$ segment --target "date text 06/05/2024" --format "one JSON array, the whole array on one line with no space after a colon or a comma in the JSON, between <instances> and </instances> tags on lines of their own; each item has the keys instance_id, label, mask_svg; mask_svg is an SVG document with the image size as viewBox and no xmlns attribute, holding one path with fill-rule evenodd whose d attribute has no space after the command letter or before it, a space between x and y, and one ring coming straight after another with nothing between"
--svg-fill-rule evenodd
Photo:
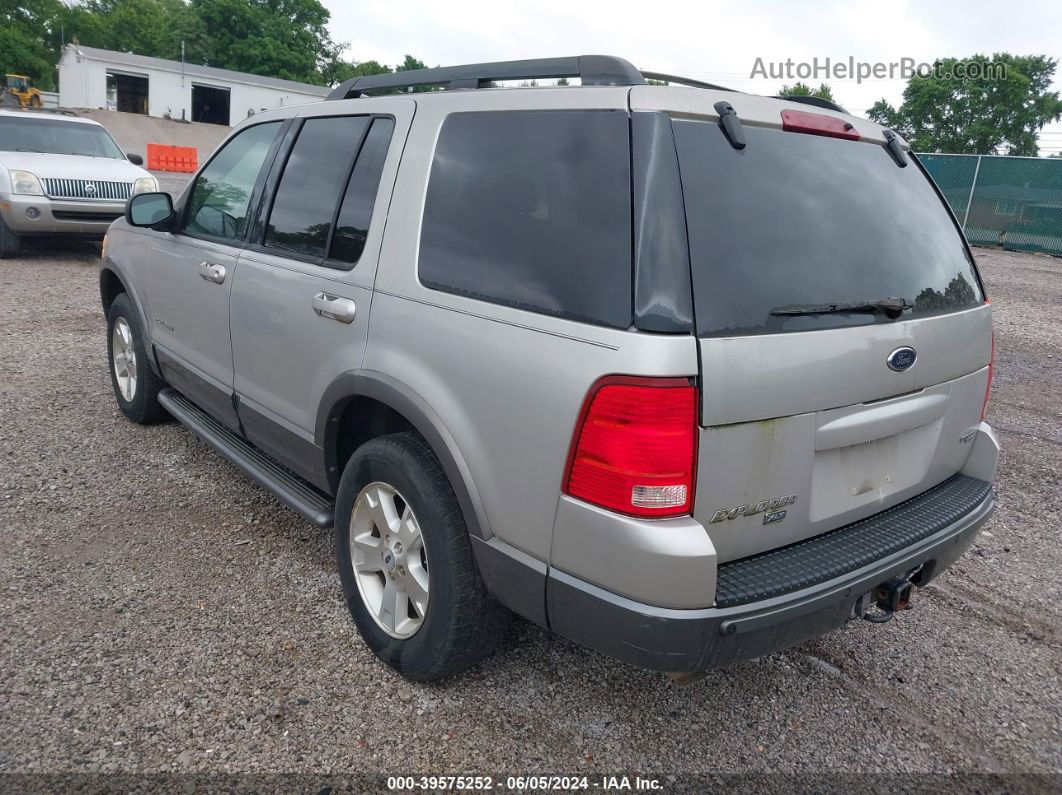
<instances>
[{"instance_id":1,"label":"date text 06/05/2024","mask_svg":"<svg viewBox=\"0 0 1062 795\"><path fill-rule=\"evenodd\" d=\"M637 776L603 776L595 779L585 776L553 776L547 775L507 776L503 779L490 776L476 776L445 775L441 776L389 776L386 782L388 790L395 791L425 790L430 791L491 791L498 789L513 791L570 791L589 790L612 791L655 791L663 789L663 785L659 780Z\"/></svg>"}]
</instances>

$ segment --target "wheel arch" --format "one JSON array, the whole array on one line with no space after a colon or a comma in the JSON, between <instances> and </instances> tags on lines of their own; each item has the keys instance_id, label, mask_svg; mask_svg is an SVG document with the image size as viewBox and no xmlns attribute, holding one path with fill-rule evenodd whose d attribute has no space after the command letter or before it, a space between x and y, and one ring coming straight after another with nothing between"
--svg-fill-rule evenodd
<instances>
[{"instance_id":1,"label":"wheel arch","mask_svg":"<svg viewBox=\"0 0 1062 795\"><path fill-rule=\"evenodd\" d=\"M116 269L106 264L101 267L99 277L99 289L104 318L106 322L111 306L116 298L123 293L127 295L138 317L151 367L157 376L161 377L161 371L155 359L153 345L151 339L151 327L148 323L144 310L133 291L129 289L125 281Z\"/></svg>"},{"instance_id":2,"label":"wheel arch","mask_svg":"<svg viewBox=\"0 0 1062 795\"><path fill-rule=\"evenodd\" d=\"M99 287L102 306L105 317L108 315L111 305L117 296L122 293L130 294L128 289L118 273L114 270L108 267L102 267L100 271L99 280Z\"/></svg>"},{"instance_id":3,"label":"wheel arch","mask_svg":"<svg viewBox=\"0 0 1062 795\"><path fill-rule=\"evenodd\" d=\"M343 465L356 446L351 440L349 427L353 419L367 410L385 413L373 415L371 422L384 433L412 429L424 439L439 461L456 494L470 534L484 541L492 537L482 504L467 465L452 435L427 401L402 382L376 371L348 371L337 377L325 391L318 410L315 428L315 442L324 452L326 473L332 494L336 492ZM365 440L378 434L369 432Z\"/></svg>"}]
</instances>

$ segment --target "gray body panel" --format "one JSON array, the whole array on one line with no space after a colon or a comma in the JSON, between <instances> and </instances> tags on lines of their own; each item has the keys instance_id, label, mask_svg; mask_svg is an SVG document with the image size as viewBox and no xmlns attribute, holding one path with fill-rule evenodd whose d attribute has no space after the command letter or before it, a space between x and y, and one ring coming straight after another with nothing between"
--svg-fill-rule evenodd
<instances>
[{"instance_id":1,"label":"gray body panel","mask_svg":"<svg viewBox=\"0 0 1062 795\"><path fill-rule=\"evenodd\" d=\"M416 271L422 203L439 128L448 113L484 110L593 108L626 110L626 88L588 88L575 91L559 88L514 94L505 90L468 92L459 101L430 95L418 100L417 121L410 133L397 180L377 276L365 368L390 374L431 405L449 434L456 439L482 507L489 533L542 561L548 561L564 468L579 411L589 386L601 376L615 373L663 376L697 376L696 342L692 337L634 333L585 324L430 289L420 283Z\"/></svg>"},{"instance_id":2,"label":"gray body panel","mask_svg":"<svg viewBox=\"0 0 1062 795\"><path fill-rule=\"evenodd\" d=\"M713 607L720 564L818 535L908 500L959 472L990 482L998 459L998 445L980 416L988 375L991 323L990 307L895 323L787 334L704 339L592 325L428 288L416 272L424 202L440 127L451 112L591 109L664 111L676 117L713 119L713 103L735 95L698 89L639 86L484 90L336 101L267 113L261 118L386 113L397 119L364 254L351 271L323 268L259 246L229 247L115 224L109 261L145 312L145 329L172 385L319 489L332 493L337 483L335 421L352 398L366 395L393 408L427 439L458 494L484 581L500 601L535 621L603 651L651 667L688 671L711 660L737 659L748 649L706 651L724 618L776 608L761 604L724 615ZM700 385L702 399L693 514L665 521L622 516L562 494L569 451L587 391L607 375L685 377ZM915 561L951 562L969 544L991 507L990 501L938 539L848 579L870 588ZM800 631L826 631L851 610L853 595L835 584L781 601L801 605L779 621L815 614ZM795 494L782 519L764 525L762 512L713 523L717 511ZM742 95L741 117L746 124L777 127L779 109L800 105ZM313 312L313 297L322 292L351 300L356 308L352 323L341 323ZM890 352L904 345L918 349L918 362L909 372L892 372L884 363ZM221 286L199 278L198 266L205 258L224 263L230 275ZM238 419L204 395L211 390L239 398ZM853 118L865 141L882 141L881 127ZM800 633L779 633L785 643Z\"/></svg>"},{"instance_id":3,"label":"gray body panel","mask_svg":"<svg viewBox=\"0 0 1062 795\"><path fill-rule=\"evenodd\" d=\"M318 411L326 390L338 374L361 367L368 333L372 289L395 175L415 106L412 101L381 101L326 103L301 109L296 118L384 113L394 117L396 123L373 211L373 220L360 261L348 271L287 257L283 250L258 246L245 250L229 310L234 363L234 385L248 437L323 489L328 483L322 449L314 449ZM352 302L355 316L349 324L314 312L314 297L321 293Z\"/></svg>"},{"instance_id":4,"label":"gray body panel","mask_svg":"<svg viewBox=\"0 0 1062 795\"><path fill-rule=\"evenodd\" d=\"M548 572L547 597L551 629L590 648L643 667L674 672L700 671L762 656L835 630L858 617L859 606L879 584L924 565L930 571L921 584L926 584L968 550L994 509L995 499L991 495L967 515L935 535L896 554L825 583L752 604L723 609L677 610L644 604L620 596L555 570Z\"/></svg>"},{"instance_id":5,"label":"gray body panel","mask_svg":"<svg viewBox=\"0 0 1062 795\"><path fill-rule=\"evenodd\" d=\"M695 516L710 532L721 563L805 538L887 508L933 486L963 468L971 447L962 437L978 425L987 383L991 332L991 308L984 306L963 312L890 324L762 336L702 339L703 409ZM717 511L795 494L780 521L764 524L764 511L712 523ZM909 345L918 351L917 363L907 372L895 373L884 364L891 350Z\"/></svg>"},{"instance_id":6,"label":"gray body panel","mask_svg":"<svg viewBox=\"0 0 1062 795\"><path fill-rule=\"evenodd\" d=\"M232 245L166 233L154 240L146 267L149 273L147 298L153 323L153 340L165 378L190 398L213 413L230 427L236 427L235 413L231 404L233 369L228 317L228 305L240 249ZM204 262L220 266L225 270L224 282L218 283L202 278L200 268Z\"/></svg>"}]
</instances>

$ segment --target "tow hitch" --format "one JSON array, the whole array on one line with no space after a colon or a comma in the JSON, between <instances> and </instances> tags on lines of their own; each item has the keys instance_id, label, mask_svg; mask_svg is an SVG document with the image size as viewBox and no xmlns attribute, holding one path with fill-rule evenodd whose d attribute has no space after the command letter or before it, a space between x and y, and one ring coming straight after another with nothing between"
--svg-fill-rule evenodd
<instances>
[{"instance_id":1,"label":"tow hitch","mask_svg":"<svg viewBox=\"0 0 1062 795\"><path fill-rule=\"evenodd\" d=\"M892 619L897 611L910 609L914 586L911 579L919 573L917 568L903 576L896 577L881 584L872 591L863 595L857 604L857 613L860 617L873 623L884 623Z\"/></svg>"}]
</instances>

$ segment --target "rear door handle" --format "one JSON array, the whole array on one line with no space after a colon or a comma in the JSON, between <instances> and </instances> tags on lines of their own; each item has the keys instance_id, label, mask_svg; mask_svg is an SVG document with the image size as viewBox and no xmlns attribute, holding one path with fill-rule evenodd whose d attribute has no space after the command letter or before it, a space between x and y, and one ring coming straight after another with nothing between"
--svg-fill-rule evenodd
<instances>
[{"instance_id":1,"label":"rear door handle","mask_svg":"<svg viewBox=\"0 0 1062 795\"><path fill-rule=\"evenodd\" d=\"M204 279L220 285L224 282L226 275L226 270L224 266L216 263L206 262L202 262L199 266L199 275Z\"/></svg>"},{"instance_id":2,"label":"rear door handle","mask_svg":"<svg viewBox=\"0 0 1062 795\"><path fill-rule=\"evenodd\" d=\"M323 292L318 292L312 300L312 308L317 315L348 324L354 320L356 307L354 301L348 298L333 295Z\"/></svg>"}]
</instances>

